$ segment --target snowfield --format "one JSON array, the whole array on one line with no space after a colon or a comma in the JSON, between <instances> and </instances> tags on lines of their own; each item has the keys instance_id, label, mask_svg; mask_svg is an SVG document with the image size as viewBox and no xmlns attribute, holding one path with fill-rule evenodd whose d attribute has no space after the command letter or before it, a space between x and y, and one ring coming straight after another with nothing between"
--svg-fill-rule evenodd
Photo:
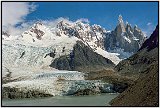
<instances>
[{"instance_id":1,"label":"snowfield","mask_svg":"<svg viewBox=\"0 0 160 108\"><path fill-rule=\"evenodd\" d=\"M7 67L26 67L41 67L49 66L54 59L64 55L68 55L73 49L74 44L76 43L76 39L74 38L63 37L63 39L57 39L56 41L52 41L52 45L50 41L50 43L44 42L48 44L48 46L44 46L43 43L41 47L41 45L37 45L37 43L34 45L27 43L28 44L23 43L22 45L23 41L18 43L15 41L3 41L2 48L2 55L3 65ZM54 53L55 51L55 58L51 57L48 55L46 54ZM63 49L64 47L64 52L62 51Z\"/></svg>"},{"instance_id":2,"label":"snowfield","mask_svg":"<svg viewBox=\"0 0 160 108\"><path fill-rule=\"evenodd\" d=\"M121 60L118 56L120 55L117 53L110 53L101 49L102 48L97 48L97 50L95 52L101 55L106 58L110 59L113 63L117 65L122 59Z\"/></svg>"}]
</instances>

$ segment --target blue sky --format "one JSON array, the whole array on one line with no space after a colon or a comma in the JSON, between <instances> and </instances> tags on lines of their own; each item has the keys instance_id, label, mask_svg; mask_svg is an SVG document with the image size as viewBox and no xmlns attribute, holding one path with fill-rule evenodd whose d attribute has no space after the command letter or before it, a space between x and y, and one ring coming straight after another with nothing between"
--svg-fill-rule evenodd
<instances>
[{"instance_id":1,"label":"blue sky","mask_svg":"<svg viewBox=\"0 0 160 108\"><path fill-rule=\"evenodd\" d=\"M24 22L35 20L40 20L38 19L45 20L56 19L60 17L69 18L69 20L74 21L81 18L85 18L89 20L91 25L94 24L98 24L107 29L108 30L112 30L116 27L118 19L120 13L123 17L124 22L128 21L133 27L135 24L144 31L145 33L150 34L158 23L158 2L35 2L33 3L29 3L36 7L34 7L34 11L27 13L27 15L22 19L26 21Z\"/></svg>"}]
</instances>

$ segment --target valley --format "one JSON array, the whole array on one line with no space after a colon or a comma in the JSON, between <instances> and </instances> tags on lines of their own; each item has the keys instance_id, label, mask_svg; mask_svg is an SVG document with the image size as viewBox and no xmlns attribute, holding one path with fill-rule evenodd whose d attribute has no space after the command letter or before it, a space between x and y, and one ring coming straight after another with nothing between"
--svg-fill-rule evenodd
<instances>
[{"instance_id":1,"label":"valley","mask_svg":"<svg viewBox=\"0 0 160 108\"><path fill-rule=\"evenodd\" d=\"M158 50L158 27L148 39L137 25L133 27L127 22L125 24L120 14L118 18L118 23L114 30L108 31L99 25L89 25L88 23L79 21L74 22L64 19L51 26L46 25L39 21L34 24L20 35L15 36L4 31L2 35L2 96L3 100L13 99L15 101L19 99L25 100L25 98L35 99L47 97L46 99L57 97L66 97L66 96L75 98L83 96L87 99L91 96L100 98L102 94L109 96L106 105L111 105L115 106L124 105L128 106L133 104L129 104L129 97L122 102L121 102L123 96L127 97L133 89L135 95L139 89L137 86L141 87L145 85L139 83L144 77L148 75L153 77L151 72L147 71L148 69L154 72L157 78ZM142 81L145 83L148 77ZM157 88L157 83L153 88ZM142 104L136 103L136 105L144 105ZM152 102L148 105L152 106ZM150 83L155 83L156 80ZM59 103L54 104L59 106ZM58 100L56 98L52 100ZM127 104L123 102L127 101ZM157 106L157 103L153 104ZM109 103L112 98L113 100ZM116 95L117 97L113 99ZM151 85L147 85L147 87ZM154 44L147 44L152 43Z\"/></svg>"}]
</instances>

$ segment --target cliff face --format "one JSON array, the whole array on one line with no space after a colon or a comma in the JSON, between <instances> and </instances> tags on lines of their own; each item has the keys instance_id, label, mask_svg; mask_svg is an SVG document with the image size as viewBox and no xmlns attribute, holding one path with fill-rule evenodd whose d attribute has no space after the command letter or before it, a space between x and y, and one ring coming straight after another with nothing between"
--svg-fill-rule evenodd
<instances>
[{"instance_id":1,"label":"cliff face","mask_svg":"<svg viewBox=\"0 0 160 108\"><path fill-rule=\"evenodd\" d=\"M139 51L135 54L129 58L119 63L116 67L116 69L120 74L130 76L134 76L136 80L135 83L117 97L110 102L111 105L114 106L157 106L159 105L158 96L158 88L159 90L158 83L159 79L158 78L158 54L158 36L159 30L158 26L157 26L155 31L152 34L149 39L146 40L143 44Z\"/></svg>"}]
</instances>

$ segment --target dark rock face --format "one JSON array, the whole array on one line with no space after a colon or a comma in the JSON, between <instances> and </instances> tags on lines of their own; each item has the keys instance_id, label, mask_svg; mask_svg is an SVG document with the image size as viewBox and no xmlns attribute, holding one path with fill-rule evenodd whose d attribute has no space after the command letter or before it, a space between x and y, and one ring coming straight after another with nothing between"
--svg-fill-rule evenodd
<instances>
[{"instance_id":1,"label":"dark rock face","mask_svg":"<svg viewBox=\"0 0 160 108\"><path fill-rule=\"evenodd\" d=\"M38 91L33 91L31 90L26 92L22 91L21 91L17 88L13 88L3 87L2 90L2 98L16 99L21 98L31 98L46 97L50 97L53 95L42 93L41 93Z\"/></svg>"},{"instance_id":2,"label":"dark rock face","mask_svg":"<svg viewBox=\"0 0 160 108\"><path fill-rule=\"evenodd\" d=\"M95 69L104 68L112 68L114 65L112 61L106 58L105 58L98 54L94 52L93 51L93 50L86 46L86 45L79 41L77 41L77 43L74 47L72 53L71 51L70 55L62 56L61 57L56 59L52 62L50 66L56 68L60 70L69 70L86 71L90 71Z\"/></svg>"},{"instance_id":3,"label":"dark rock face","mask_svg":"<svg viewBox=\"0 0 160 108\"><path fill-rule=\"evenodd\" d=\"M2 31L2 35L4 35L8 37L11 35L6 31Z\"/></svg>"},{"instance_id":4,"label":"dark rock face","mask_svg":"<svg viewBox=\"0 0 160 108\"><path fill-rule=\"evenodd\" d=\"M144 42L142 46L139 50L139 51L145 48L147 48L149 52L151 49L157 48L155 47L158 47L158 43L159 45L158 41L159 27L157 24L155 31L151 34L152 35L148 38L150 39L148 39Z\"/></svg>"},{"instance_id":5,"label":"dark rock face","mask_svg":"<svg viewBox=\"0 0 160 108\"><path fill-rule=\"evenodd\" d=\"M140 29L139 29L136 25L133 29L130 24L126 23L125 25L124 23L121 15L120 14L118 24L115 29L116 30L114 30L110 33L109 33L106 35L105 44L104 43L106 50L116 50L118 48L124 49L124 52L133 52L133 53L137 52L139 48L140 48L142 44L145 40L146 38Z\"/></svg>"},{"instance_id":6,"label":"dark rock face","mask_svg":"<svg viewBox=\"0 0 160 108\"><path fill-rule=\"evenodd\" d=\"M7 31L2 31L2 40L11 36L10 35Z\"/></svg>"},{"instance_id":7,"label":"dark rock face","mask_svg":"<svg viewBox=\"0 0 160 108\"><path fill-rule=\"evenodd\" d=\"M111 105L114 106L158 106L159 104L159 100L158 94L159 90L158 81L159 83L158 74L159 73L158 66L158 43L158 32L159 34L158 25L153 33L150 38L146 40L139 51L128 59L124 60L117 65L116 68L119 73L126 76L131 76L136 78L137 79L133 85L128 88L121 94L110 102Z\"/></svg>"},{"instance_id":8,"label":"dark rock face","mask_svg":"<svg viewBox=\"0 0 160 108\"><path fill-rule=\"evenodd\" d=\"M115 86L113 86L113 90L116 92L121 93L129 87L128 83L120 83L122 82L119 83L117 82L112 84Z\"/></svg>"},{"instance_id":9,"label":"dark rock face","mask_svg":"<svg viewBox=\"0 0 160 108\"><path fill-rule=\"evenodd\" d=\"M152 50L148 52L147 53L147 49L145 49L141 51L138 52L132 56L127 59L120 62L115 68L116 72L117 70L119 74L127 76L135 77L137 79L142 72L143 74L144 69L146 69L148 65L149 65L153 63L158 60L158 48L156 48Z\"/></svg>"}]
</instances>

